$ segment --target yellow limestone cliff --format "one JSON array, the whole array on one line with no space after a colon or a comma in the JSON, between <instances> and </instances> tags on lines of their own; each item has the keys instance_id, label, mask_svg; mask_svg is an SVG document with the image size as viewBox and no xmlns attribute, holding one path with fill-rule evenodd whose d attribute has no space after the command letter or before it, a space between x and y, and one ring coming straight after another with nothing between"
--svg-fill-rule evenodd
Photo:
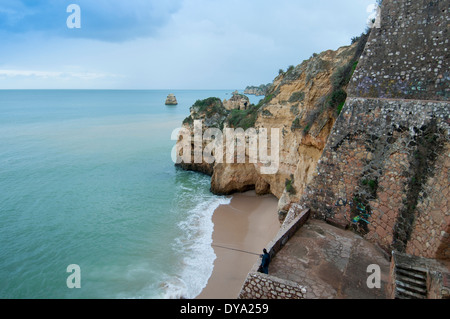
<instances>
[{"instance_id":1,"label":"yellow limestone cliff","mask_svg":"<svg viewBox=\"0 0 450 319\"><path fill-rule=\"evenodd\" d=\"M199 119L203 120L203 133L207 128L214 127L222 129L229 127L242 127L246 129L250 126L258 130L262 128L270 129L275 128L280 129L279 162L278 172L274 174L261 174L261 163L254 164L247 162L243 164L217 163L209 164L204 162L200 164L181 163L177 164L185 169L199 171L211 175L211 192L218 194L229 194L254 189L259 194L274 194L279 200L279 210L280 220L284 217L293 202L297 202L307 184L310 180L325 146L328 137L339 113L335 107L329 107L335 89L336 75L357 58L358 42L350 46L342 47L335 51L329 50L313 56L296 67L292 66L286 71L282 72L276 77L263 100L256 106L252 106L246 111L230 111L225 109L221 101L213 98L197 102L191 109L191 115L183 122L184 128L192 130L194 121ZM235 124L237 115L243 116L245 121L241 121L244 125Z\"/></svg>"}]
</instances>

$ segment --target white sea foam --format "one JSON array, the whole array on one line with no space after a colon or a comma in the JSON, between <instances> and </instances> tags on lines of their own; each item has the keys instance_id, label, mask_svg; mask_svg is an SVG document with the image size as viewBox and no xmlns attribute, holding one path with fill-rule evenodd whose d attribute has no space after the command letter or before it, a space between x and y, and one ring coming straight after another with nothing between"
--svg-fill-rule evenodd
<instances>
[{"instance_id":1,"label":"white sea foam","mask_svg":"<svg viewBox=\"0 0 450 319\"><path fill-rule=\"evenodd\" d=\"M178 224L181 235L175 240L174 249L178 252L184 255L178 277L170 279L164 283L165 293L164 298L171 299L185 298L190 299L197 297L205 287L212 273L214 263L216 256L212 247L212 237L214 226L212 219L214 211L221 205L230 204L231 198L212 196L204 199L199 198L199 202L194 209L190 210L186 219Z\"/></svg>"}]
</instances>

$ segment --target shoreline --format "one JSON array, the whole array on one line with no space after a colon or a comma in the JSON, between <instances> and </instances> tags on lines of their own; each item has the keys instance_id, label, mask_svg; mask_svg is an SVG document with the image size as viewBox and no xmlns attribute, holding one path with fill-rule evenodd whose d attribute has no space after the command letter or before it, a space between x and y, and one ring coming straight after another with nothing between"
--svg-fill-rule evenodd
<instances>
[{"instance_id":1,"label":"shoreline","mask_svg":"<svg viewBox=\"0 0 450 319\"><path fill-rule=\"evenodd\" d=\"M253 266L259 259L263 249L276 235L280 227L277 212L278 199L272 195L257 196L253 190L247 192L233 195L230 204L219 206L214 212L212 220L214 224L213 239L213 247L216 257L212 274L206 286L195 299L236 299L249 272Z\"/></svg>"}]
</instances>

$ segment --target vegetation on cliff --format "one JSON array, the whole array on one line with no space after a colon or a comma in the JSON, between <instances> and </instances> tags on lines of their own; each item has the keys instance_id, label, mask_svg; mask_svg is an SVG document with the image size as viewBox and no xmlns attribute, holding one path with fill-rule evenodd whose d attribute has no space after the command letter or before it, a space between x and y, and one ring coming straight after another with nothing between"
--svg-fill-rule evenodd
<instances>
[{"instance_id":1,"label":"vegetation on cliff","mask_svg":"<svg viewBox=\"0 0 450 319\"><path fill-rule=\"evenodd\" d=\"M245 110L235 109L227 110L220 99L213 97L202 100L197 100L191 108L191 113L183 122L183 124L192 125L195 120L205 120L209 122L208 127L216 127L222 129L225 127L225 123L228 127L235 128L242 128L246 130L249 128L254 127L259 113L263 112L262 107L271 100L271 95L263 99L256 105L252 104ZM269 113L265 112L266 116Z\"/></svg>"},{"instance_id":2,"label":"vegetation on cliff","mask_svg":"<svg viewBox=\"0 0 450 319\"><path fill-rule=\"evenodd\" d=\"M220 99L215 97L208 98L204 100L198 100L191 108L191 115L184 120L183 124L192 124L195 119L208 119L215 118L208 126L223 128L226 123L227 127L248 129L255 126L259 114L266 116L272 116L273 114L264 108L280 93L280 89L271 84L256 87L247 87L246 90L254 89L265 90L266 96L256 105L252 104L245 110L237 109L227 110ZM359 58L364 48L370 33L365 33L360 36L352 39L352 43L357 43L357 47L353 56L346 64L340 67L332 74L331 79L332 88L329 93L319 99L312 112L302 119L298 116L296 116L291 126L292 130L303 128L304 134L307 134L322 113L328 110L332 110L337 116L341 111L347 97L345 89L349 82L357 66ZM290 65L286 72L280 72L282 83L291 82L297 80L302 72L301 68ZM288 99L288 103L301 103L305 98L305 92L301 90L292 93ZM319 70L324 67L324 61L320 59L319 54L313 54L311 63L316 63L315 70ZM293 105L290 110L296 115L300 115L297 109ZM314 71L312 75L306 77L309 82L317 71Z\"/></svg>"},{"instance_id":3,"label":"vegetation on cliff","mask_svg":"<svg viewBox=\"0 0 450 319\"><path fill-rule=\"evenodd\" d=\"M264 96L269 88L271 84L263 84L259 86L247 86L244 92L244 94L247 94L259 96Z\"/></svg>"},{"instance_id":4,"label":"vegetation on cliff","mask_svg":"<svg viewBox=\"0 0 450 319\"><path fill-rule=\"evenodd\" d=\"M244 130L248 130L247 129L255 126L256 121L259 108L256 106L252 104L249 109L245 110L232 110L230 114L227 118L226 121L229 126L235 128L243 128Z\"/></svg>"},{"instance_id":5,"label":"vegetation on cliff","mask_svg":"<svg viewBox=\"0 0 450 319\"><path fill-rule=\"evenodd\" d=\"M321 113L322 113L330 109L337 117L341 112L347 98L346 86L347 87L358 64L359 59L364 49L370 34L370 29L367 33L363 33L358 37L352 39L352 43L356 43L356 50L353 56L347 64L338 68L331 77L332 89L327 95L321 98L315 108L315 112L311 112L304 127L304 132L307 133L310 129Z\"/></svg>"},{"instance_id":6,"label":"vegetation on cliff","mask_svg":"<svg viewBox=\"0 0 450 319\"><path fill-rule=\"evenodd\" d=\"M195 120L204 120L206 125L209 127L223 128L223 123L225 119L229 113L224 107L222 102L219 98L211 97L203 100L197 100L194 104L190 109L191 114L183 121L183 124L192 125Z\"/></svg>"},{"instance_id":7,"label":"vegetation on cliff","mask_svg":"<svg viewBox=\"0 0 450 319\"><path fill-rule=\"evenodd\" d=\"M207 166L212 175L211 186L212 192L230 194L236 191L255 188L259 194L271 193L280 199L279 208L280 216L289 209L291 203L298 200L309 181L325 146L329 133L347 98L346 89L351 77L357 66L359 58L367 40L368 33L353 39L354 44L340 48L335 51L329 50L312 56L297 66L289 66L286 71L281 72L269 86L263 99L256 105L226 107L217 97L197 101L191 108L191 114L183 123L191 126L195 120L204 120L204 128L215 127L222 129L226 127L247 129L252 128L279 128L284 139L280 147L280 154L285 154L280 159L280 168L276 175L261 175L258 171L258 165L250 164L237 165L225 163Z\"/></svg>"}]
</instances>

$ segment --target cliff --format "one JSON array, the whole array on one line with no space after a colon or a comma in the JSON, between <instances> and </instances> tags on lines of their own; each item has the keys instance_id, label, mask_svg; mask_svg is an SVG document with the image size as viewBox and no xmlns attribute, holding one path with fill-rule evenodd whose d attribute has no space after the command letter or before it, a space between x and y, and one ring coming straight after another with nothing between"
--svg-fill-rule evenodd
<instances>
[{"instance_id":1,"label":"cliff","mask_svg":"<svg viewBox=\"0 0 450 319\"><path fill-rule=\"evenodd\" d=\"M265 96L258 105L242 107L242 100L236 101L237 105L231 107L227 105L231 101L225 101L226 106L218 99L209 99L197 102L191 109L191 114L183 123L185 129L194 133L194 120L203 120L202 135L209 128L214 127L222 129L231 128L254 128L258 131L265 128L271 129L278 128L282 135L279 152L280 156L279 168L277 174L262 174L260 169L263 163L250 163L246 153L246 163L194 163L194 150L192 152L189 163L184 162L177 164L185 169L199 171L211 175L211 191L216 194L228 194L254 189L259 194L271 193L279 199L279 212L281 221L290 208L291 203L298 201L304 189L310 180L325 146L328 137L346 97L345 90L368 36L362 36L359 41L350 46L342 47L335 51L330 50L319 54L315 54L309 59L279 75L275 78ZM203 148L208 144L203 141ZM237 95L231 99L238 100ZM195 149L193 141L191 150ZM272 145L269 138L268 144Z\"/></svg>"},{"instance_id":2,"label":"cliff","mask_svg":"<svg viewBox=\"0 0 450 319\"><path fill-rule=\"evenodd\" d=\"M364 243L376 248L368 260L355 267L350 263L359 263L364 252L369 250L351 243L352 250L358 254L344 269L353 269L351 276L337 275L346 281L339 294L349 286L359 299L363 294L365 275L357 273L373 261L378 267L387 260L376 254L384 250L384 256L390 262L388 282L380 285L392 299L449 299L450 223L450 156L450 125L448 32L449 28L448 1L431 0L427 1L383 0L369 38L352 75L346 91L345 103L339 100L338 110L340 114L335 121L312 175L298 202L291 206L279 234L268 247L274 257L272 274L263 277L257 270L257 263L249 273L240 294L240 298L284 298L289 295L294 298L308 298L308 292L315 294L317 285L326 281L324 274L316 275L310 266L306 267L304 260L314 260L319 254L311 249L305 249L313 234L301 235L297 226L307 215L352 232L341 230L342 236L333 237L333 251L323 259L327 259L345 245L344 234L365 239ZM333 91L338 94L335 84L341 82L346 83L350 73L344 72L333 78ZM330 245L321 245L319 241L331 232L316 231L320 238L314 238L313 245L321 250ZM336 271L331 272L331 291L335 286ZM305 275L295 278L292 274L303 271ZM292 141L302 148L303 141ZM360 283L350 284L355 277ZM330 270L334 268L342 262L335 262ZM286 289L278 289L281 282ZM309 224L318 223L327 224L316 220ZM277 121L283 114L276 114ZM293 260L301 260L297 265Z\"/></svg>"},{"instance_id":3,"label":"cliff","mask_svg":"<svg viewBox=\"0 0 450 319\"><path fill-rule=\"evenodd\" d=\"M241 110L245 110L249 108L250 106L250 102L248 97L235 91L230 99L228 100L225 99L223 102L223 106L228 110L230 111L234 109Z\"/></svg>"},{"instance_id":4,"label":"cliff","mask_svg":"<svg viewBox=\"0 0 450 319\"><path fill-rule=\"evenodd\" d=\"M270 88L271 84L263 84L259 86L249 86L244 90L244 94L251 95L261 96L265 96L267 92Z\"/></svg>"},{"instance_id":5,"label":"cliff","mask_svg":"<svg viewBox=\"0 0 450 319\"><path fill-rule=\"evenodd\" d=\"M348 89L349 96L329 138L312 180L301 198L300 204L311 209L315 218L327 220L351 228L382 248L390 255L393 251L427 258L450 259L450 223L449 202L450 143L449 136L450 128L448 28L448 1L408 1L384 0L379 27L373 30Z\"/></svg>"},{"instance_id":6,"label":"cliff","mask_svg":"<svg viewBox=\"0 0 450 319\"><path fill-rule=\"evenodd\" d=\"M239 127L260 132L267 128L280 130L282 137L279 146L279 167L275 174L262 174L265 162L250 163L251 152L245 153L245 164L215 163L179 164L188 169L202 170L211 175L211 190L218 194L228 194L255 188L258 194L272 193L279 198L279 217L284 222L279 234L286 234L286 238L279 238L273 243L279 251L294 233L299 222L311 217L345 229L349 228L385 252L386 257L392 257L388 289L395 298L410 298L416 296L413 288L397 277L397 270L408 269L416 271L413 264L418 262L427 282L422 288L422 297L441 298L448 296L448 261L450 257L450 156L450 126L448 30L448 1L431 0L427 1L384 0L374 27L368 35L363 35L351 46L314 55L308 60L279 74L260 103L243 110L239 109L227 110L218 99L199 101L191 109L191 114L184 122L186 132L195 131L195 120L202 119L204 125L196 130L205 133L211 126L221 130ZM255 271L250 273L245 284L245 292L258 292L256 265ZM303 298L303 290L313 289L303 282L290 285ZM280 282L275 276L264 276L264 285L278 286ZM190 162L196 155L194 142L192 148L185 158ZM445 268L436 272L432 265L436 261ZM274 291L270 298L286 297ZM342 245L341 240L336 240L335 245ZM304 243L298 242L298 247L304 247Z\"/></svg>"}]
</instances>

